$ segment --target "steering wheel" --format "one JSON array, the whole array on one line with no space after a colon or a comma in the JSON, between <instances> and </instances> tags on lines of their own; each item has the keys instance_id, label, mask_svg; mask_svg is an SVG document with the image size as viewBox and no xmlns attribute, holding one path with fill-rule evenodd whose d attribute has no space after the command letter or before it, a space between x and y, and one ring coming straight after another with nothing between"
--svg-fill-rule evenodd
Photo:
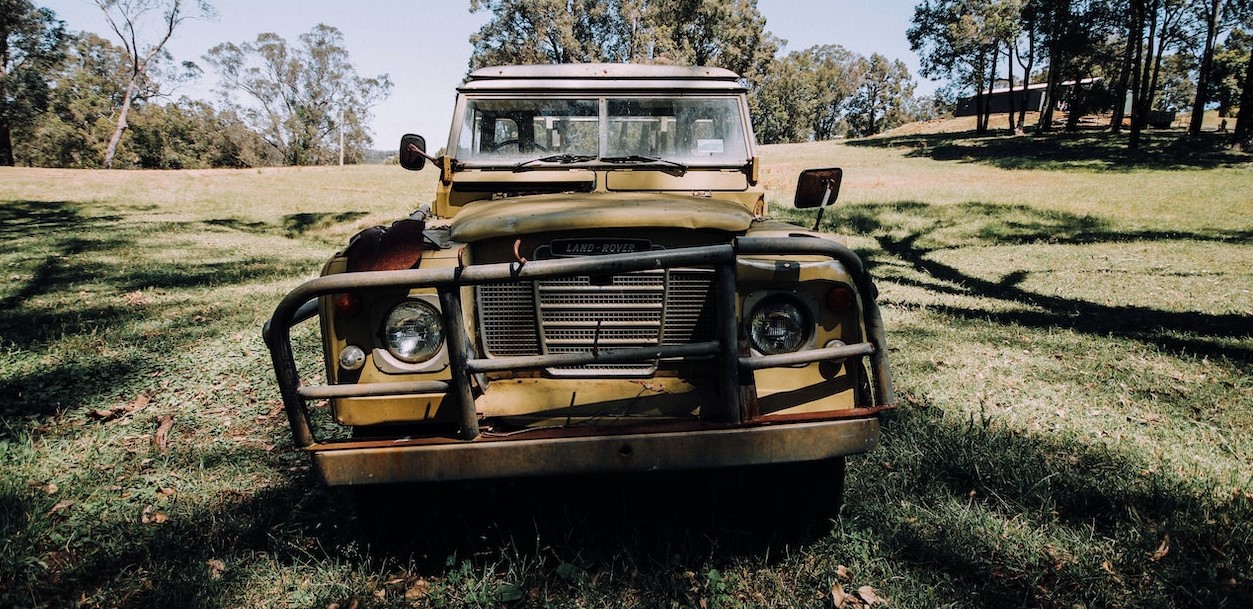
<instances>
[{"instance_id":1,"label":"steering wheel","mask_svg":"<svg viewBox=\"0 0 1253 609\"><path fill-rule=\"evenodd\" d=\"M520 152L523 151L523 143L518 139L512 139L493 144L489 146L489 149L494 152L504 147L512 145L518 146ZM537 149L548 153L549 149L535 142L528 142L529 149Z\"/></svg>"}]
</instances>

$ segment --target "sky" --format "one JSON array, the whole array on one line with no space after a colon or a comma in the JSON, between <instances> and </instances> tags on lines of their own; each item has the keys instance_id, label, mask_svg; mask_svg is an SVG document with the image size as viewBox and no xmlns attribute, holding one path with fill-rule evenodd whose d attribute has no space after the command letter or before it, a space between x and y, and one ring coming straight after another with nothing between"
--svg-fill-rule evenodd
<instances>
[{"instance_id":1,"label":"sky","mask_svg":"<svg viewBox=\"0 0 1253 609\"><path fill-rule=\"evenodd\" d=\"M345 45L360 76L389 75L394 85L389 97L374 108L371 129L375 149L390 149L406 133L423 134L434 149L446 142L456 89L466 74L471 51L470 36L490 19L490 12L469 13L469 1L438 0L211 0L218 18L184 22L167 47L177 61L196 61L206 71L199 81L185 85L172 96L213 99L217 78L201 57L217 43L253 41L262 32L275 32L292 43L321 22L342 30ZM910 51L905 35L916 0L758 0L758 9L767 20L766 29L788 42L784 51L801 50L818 44L837 44L863 55L878 53L904 61L916 75L919 58ZM92 32L113 39L93 0L34 0L56 12L71 30ZM916 76L919 94L932 92L936 86Z\"/></svg>"}]
</instances>

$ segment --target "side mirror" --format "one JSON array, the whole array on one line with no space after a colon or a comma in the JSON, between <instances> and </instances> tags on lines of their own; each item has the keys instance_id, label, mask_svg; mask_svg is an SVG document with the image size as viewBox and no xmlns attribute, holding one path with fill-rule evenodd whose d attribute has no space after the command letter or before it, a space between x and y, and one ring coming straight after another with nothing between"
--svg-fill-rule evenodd
<instances>
[{"instance_id":1,"label":"side mirror","mask_svg":"<svg viewBox=\"0 0 1253 609\"><path fill-rule=\"evenodd\" d=\"M402 136L399 148L399 163L404 169L411 170L419 170L423 168L426 162L429 157L426 153L426 147L424 138L422 136L413 134L407 134Z\"/></svg>"},{"instance_id":2,"label":"side mirror","mask_svg":"<svg viewBox=\"0 0 1253 609\"><path fill-rule=\"evenodd\" d=\"M824 208L837 199L842 179L842 168L825 168L823 169L809 169L802 171L799 177L794 200L794 207L804 209L817 207Z\"/></svg>"}]
</instances>

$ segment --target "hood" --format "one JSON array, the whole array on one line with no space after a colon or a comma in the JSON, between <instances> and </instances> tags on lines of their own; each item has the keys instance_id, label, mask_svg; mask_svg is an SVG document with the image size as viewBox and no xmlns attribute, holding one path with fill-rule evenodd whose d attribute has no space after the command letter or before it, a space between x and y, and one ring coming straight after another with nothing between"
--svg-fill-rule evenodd
<instances>
[{"instance_id":1,"label":"hood","mask_svg":"<svg viewBox=\"0 0 1253 609\"><path fill-rule=\"evenodd\" d=\"M742 233L750 228L754 215L739 204L702 197L659 193L640 193L588 194L536 195L535 196L472 202L461 209L450 225L452 240L467 243L497 237L571 230L606 228L667 228L719 230L734 233Z\"/></svg>"}]
</instances>

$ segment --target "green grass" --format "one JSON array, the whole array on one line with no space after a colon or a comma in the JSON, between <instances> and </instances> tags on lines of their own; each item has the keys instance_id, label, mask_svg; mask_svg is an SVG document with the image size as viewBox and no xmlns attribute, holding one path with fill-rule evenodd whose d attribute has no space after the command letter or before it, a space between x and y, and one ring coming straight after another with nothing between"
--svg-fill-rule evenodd
<instances>
[{"instance_id":1,"label":"green grass","mask_svg":"<svg viewBox=\"0 0 1253 609\"><path fill-rule=\"evenodd\" d=\"M1243 607L1253 600L1253 170L1246 160L1185 167L1174 161L1099 172L1085 162L1044 165L1049 171L962 155L919 155L917 146L818 144L766 147L764 178L775 214L812 225L814 213L786 210L795 174L803 167L842 165L847 173L841 200L823 221L865 256L877 275L902 407L884 429L882 447L849 463L846 505L836 521L744 514L717 490L735 479L694 485L691 476L527 481L446 489L401 489L386 495L396 509L357 515L350 494L319 487L292 447L258 329L283 293L317 271L326 256L359 228L400 218L432 196L434 174L379 167L157 173L0 169L0 305L0 606L29 607L492 607L832 607L833 586L849 594L867 585L894 607ZM173 417L165 450L154 442L159 421ZM392 518L393 528L380 533L374 518Z\"/></svg>"}]
</instances>

